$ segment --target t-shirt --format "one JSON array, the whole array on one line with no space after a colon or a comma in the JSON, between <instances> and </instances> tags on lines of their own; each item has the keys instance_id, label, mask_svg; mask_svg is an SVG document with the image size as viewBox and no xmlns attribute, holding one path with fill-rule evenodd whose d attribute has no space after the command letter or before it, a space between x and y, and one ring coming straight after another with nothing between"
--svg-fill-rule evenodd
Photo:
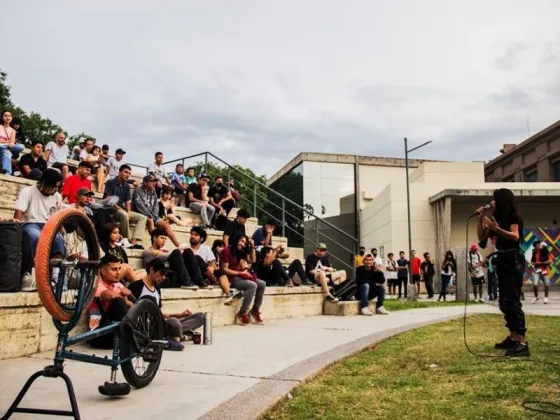
<instances>
[{"instance_id":1,"label":"t-shirt","mask_svg":"<svg viewBox=\"0 0 560 420\"><path fill-rule=\"evenodd\" d=\"M363 266L364 255L356 255L355 258L355 267L358 267Z\"/></svg>"},{"instance_id":2,"label":"t-shirt","mask_svg":"<svg viewBox=\"0 0 560 420\"><path fill-rule=\"evenodd\" d=\"M207 195L209 199L211 199L216 203L218 203L222 198L226 197L229 193L229 189L226 185L222 184L218 187L217 185L212 186L208 191Z\"/></svg>"},{"instance_id":3,"label":"t-shirt","mask_svg":"<svg viewBox=\"0 0 560 420\"><path fill-rule=\"evenodd\" d=\"M166 173L165 169L163 165L158 165L154 162L148 166L148 173L152 173L160 182L165 183L166 181L165 177Z\"/></svg>"},{"instance_id":4,"label":"t-shirt","mask_svg":"<svg viewBox=\"0 0 560 420\"><path fill-rule=\"evenodd\" d=\"M180 174L176 172L173 172L170 177L171 185L176 188L183 188L183 183L186 183L186 178L184 174Z\"/></svg>"},{"instance_id":5,"label":"t-shirt","mask_svg":"<svg viewBox=\"0 0 560 420\"><path fill-rule=\"evenodd\" d=\"M198 200L203 201L203 187L196 182L189 184L189 185L187 189L187 198L189 197L188 193L193 193L193 198Z\"/></svg>"},{"instance_id":6,"label":"t-shirt","mask_svg":"<svg viewBox=\"0 0 560 420\"><path fill-rule=\"evenodd\" d=\"M121 160L117 160L116 157L112 156L108 158L107 163L106 163L109 169L108 177L113 178L118 176L120 167L126 163L125 159L123 157Z\"/></svg>"},{"instance_id":7,"label":"t-shirt","mask_svg":"<svg viewBox=\"0 0 560 420\"><path fill-rule=\"evenodd\" d=\"M62 163L66 165L69 153L69 148L67 144L59 146L56 142L52 141L46 144L45 151L51 150L47 163L48 167L50 167L55 163Z\"/></svg>"},{"instance_id":8,"label":"t-shirt","mask_svg":"<svg viewBox=\"0 0 560 420\"><path fill-rule=\"evenodd\" d=\"M121 263L128 263L128 257L125 250L122 247L118 246L111 247L109 244L105 243L101 243L100 246L103 251L105 255L111 255L116 257L120 259Z\"/></svg>"},{"instance_id":9,"label":"t-shirt","mask_svg":"<svg viewBox=\"0 0 560 420\"><path fill-rule=\"evenodd\" d=\"M155 256L152 249L148 248L142 252L142 258L144 263L144 267L146 267L148 263L154 259L155 258L161 259L163 261L167 261L167 259L169 255L167 252L158 254L159 255Z\"/></svg>"},{"instance_id":10,"label":"t-shirt","mask_svg":"<svg viewBox=\"0 0 560 420\"><path fill-rule=\"evenodd\" d=\"M215 256L210 247L206 244L201 244L197 250L190 248L193 252L196 255L200 256L206 264L207 263L216 260Z\"/></svg>"},{"instance_id":11,"label":"t-shirt","mask_svg":"<svg viewBox=\"0 0 560 420\"><path fill-rule=\"evenodd\" d=\"M328 255L321 257L317 256L314 252L307 255L305 262L305 268L306 274L309 278L313 278L315 276L310 271L320 269L323 267L331 267L330 259L329 259Z\"/></svg>"},{"instance_id":12,"label":"t-shirt","mask_svg":"<svg viewBox=\"0 0 560 420\"><path fill-rule=\"evenodd\" d=\"M107 290L118 292L122 289L127 289L124 285L119 282L107 284L99 277L95 294L95 298L100 298L102 293ZM101 320L101 313L97 305L96 300L93 300L90 305L89 310L89 314L90 318L89 323L90 330L93 330L99 327ZM110 301L102 301L103 310L107 312L109 308Z\"/></svg>"},{"instance_id":13,"label":"t-shirt","mask_svg":"<svg viewBox=\"0 0 560 420\"><path fill-rule=\"evenodd\" d=\"M416 257L415 256L411 262L411 271L412 275L418 275L420 274L420 270L421 262L420 258Z\"/></svg>"},{"instance_id":14,"label":"t-shirt","mask_svg":"<svg viewBox=\"0 0 560 420\"><path fill-rule=\"evenodd\" d=\"M379 269L383 267L383 262L380 256L374 256L374 265Z\"/></svg>"},{"instance_id":15,"label":"t-shirt","mask_svg":"<svg viewBox=\"0 0 560 420\"><path fill-rule=\"evenodd\" d=\"M36 160L30 152L29 154L23 155L20 159L19 164L20 168L24 168L23 167L28 165L31 170L36 169L43 171L47 168L47 164L45 160L41 157L38 157Z\"/></svg>"},{"instance_id":16,"label":"t-shirt","mask_svg":"<svg viewBox=\"0 0 560 420\"><path fill-rule=\"evenodd\" d=\"M72 175L65 180L62 191L62 196L68 200L68 203L72 204L77 201L77 193L80 188L86 188L91 190L91 182L88 178L83 179L78 175Z\"/></svg>"},{"instance_id":17,"label":"t-shirt","mask_svg":"<svg viewBox=\"0 0 560 420\"><path fill-rule=\"evenodd\" d=\"M186 174L185 180L186 178L186 183L189 185L193 183L196 183L196 177L191 177L187 175Z\"/></svg>"},{"instance_id":18,"label":"t-shirt","mask_svg":"<svg viewBox=\"0 0 560 420\"><path fill-rule=\"evenodd\" d=\"M62 205L62 197L58 192L48 197L43 195L36 186L29 186L22 189L15 204L15 209L22 211L26 222L44 223L49 219L52 214L61 209Z\"/></svg>"},{"instance_id":19,"label":"t-shirt","mask_svg":"<svg viewBox=\"0 0 560 420\"><path fill-rule=\"evenodd\" d=\"M263 244L266 238L267 234L264 228L265 227L261 227L255 231L252 237L255 247L259 247L263 246ZM267 246L271 247L272 245L272 236Z\"/></svg>"},{"instance_id":20,"label":"t-shirt","mask_svg":"<svg viewBox=\"0 0 560 420\"><path fill-rule=\"evenodd\" d=\"M468 254L469 270L470 276L474 278L479 278L484 277L484 270L483 270L482 266L475 267L475 265L482 262L483 261L482 257L479 252L473 253L469 252Z\"/></svg>"},{"instance_id":21,"label":"t-shirt","mask_svg":"<svg viewBox=\"0 0 560 420\"><path fill-rule=\"evenodd\" d=\"M236 219L228 223L224 231L224 235L228 235L228 244L236 247L240 237L245 235L245 224L239 224Z\"/></svg>"},{"instance_id":22,"label":"t-shirt","mask_svg":"<svg viewBox=\"0 0 560 420\"><path fill-rule=\"evenodd\" d=\"M132 194L130 185L126 181L121 185L119 178L117 177L106 181L105 185L104 198L115 196L119 198L118 206L126 210L126 203L132 201Z\"/></svg>"},{"instance_id":23,"label":"t-shirt","mask_svg":"<svg viewBox=\"0 0 560 420\"><path fill-rule=\"evenodd\" d=\"M397 269L397 262L394 260L388 259L386 265L386 277L387 279L394 280L398 278Z\"/></svg>"},{"instance_id":24,"label":"t-shirt","mask_svg":"<svg viewBox=\"0 0 560 420\"><path fill-rule=\"evenodd\" d=\"M400 279L404 279L408 278L408 267L409 261L405 258L398 258L397 263L398 267L403 267L407 268L404 270L400 270L396 273L398 273L397 277Z\"/></svg>"},{"instance_id":25,"label":"t-shirt","mask_svg":"<svg viewBox=\"0 0 560 420\"><path fill-rule=\"evenodd\" d=\"M518 225L519 239L523 238L523 234L524 226L521 216L513 215L505 220L498 221L500 228L507 231L511 231L511 225L516 224ZM514 249L519 248L520 240L514 241L509 240L502 237L494 234L497 237L495 246L497 250L502 250Z\"/></svg>"},{"instance_id":26,"label":"t-shirt","mask_svg":"<svg viewBox=\"0 0 560 420\"><path fill-rule=\"evenodd\" d=\"M134 296L138 299L147 296L152 297L160 308L162 307L161 298L161 292L160 287L155 284L153 288L149 288L143 280L139 280L134 282L129 285L129 289Z\"/></svg>"},{"instance_id":27,"label":"t-shirt","mask_svg":"<svg viewBox=\"0 0 560 420\"><path fill-rule=\"evenodd\" d=\"M423 261L421 264L420 269L425 279L433 278L435 275L435 268L433 263L431 262Z\"/></svg>"},{"instance_id":28,"label":"t-shirt","mask_svg":"<svg viewBox=\"0 0 560 420\"><path fill-rule=\"evenodd\" d=\"M363 284L370 284L370 286L380 285L385 283L385 277L382 271L374 269L367 270L365 266L361 266L356 269L356 286L360 287Z\"/></svg>"},{"instance_id":29,"label":"t-shirt","mask_svg":"<svg viewBox=\"0 0 560 420\"><path fill-rule=\"evenodd\" d=\"M237 254L237 249L231 246L228 246L222 250L220 256L220 260L221 264L228 264L228 269L235 271L241 271L241 263L240 265L241 260ZM234 277L228 275L228 277L230 280Z\"/></svg>"},{"instance_id":30,"label":"t-shirt","mask_svg":"<svg viewBox=\"0 0 560 420\"><path fill-rule=\"evenodd\" d=\"M84 148L80 153L79 157L80 159L85 161L89 155L90 153Z\"/></svg>"}]
</instances>

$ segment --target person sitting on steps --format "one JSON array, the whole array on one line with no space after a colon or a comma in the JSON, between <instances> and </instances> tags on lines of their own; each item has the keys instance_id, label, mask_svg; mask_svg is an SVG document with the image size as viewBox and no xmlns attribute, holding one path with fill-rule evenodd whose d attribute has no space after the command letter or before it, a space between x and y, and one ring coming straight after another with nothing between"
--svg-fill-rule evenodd
<instances>
[{"instance_id":1,"label":"person sitting on steps","mask_svg":"<svg viewBox=\"0 0 560 420\"><path fill-rule=\"evenodd\" d=\"M121 261L120 280L124 280L129 282L133 282L141 279L145 276L146 272L144 269L135 270L129 265L128 256L124 248L117 244L122 240L120 232L119 226L113 223L109 223L104 226L105 237L101 239L100 246L105 255L109 254L117 257Z\"/></svg>"},{"instance_id":2,"label":"person sitting on steps","mask_svg":"<svg viewBox=\"0 0 560 420\"><path fill-rule=\"evenodd\" d=\"M255 269L258 278L264 280L268 286L284 286L293 287L295 284L309 286L314 285L307 279L304 268L300 260L295 260L289 265L287 273L282 263L277 256L277 250L270 247L261 247L260 258ZM298 275L297 280L294 281L296 273Z\"/></svg>"},{"instance_id":3,"label":"person sitting on steps","mask_svg":"<svg viewBox=\"0 0 560 420\"><path fill-rule=\"evenodd\" d=\"M325 243L319 243L315 251L307 256L305 262L305 270L307 277L310 281L320 285L326 300L333 302L338 302L338 298L334 297L329 290L329 285L341 283L346 280L346 274L344 270L336 271L332 268L327 252L327 247Z\"/></svg>"},{"instance_id":4,"label":"person sitting on steps","mask_svg":"<svg viewBox=\"0 0 560 420\"><path fill-rule=\"evenodd\" d=\"M237 213L236 218L228 223L223 235L223 239L226 245L227 246L231 245L235 248L236 245L239 238L245 235L245 225L250 215L248 211L244 209L239 209Z\"/></svg>"},{"instance_id":5,"label":"person sitting on steps","mask_svg":"<svg viewBox=\"0 0 560 420\"><path fill-rule=\"evenodd\" d=\"M190 210L197 214L200 214L202 221L202 228L212 228L212 221L215 211L214 207L204 200L204 192L209 178L207 173L201 173L198 178L198 182L190 184L187 189L187 197Z\"/></svg>"},{"instance_id":6,"label":"person sitting on steps","mask_svg":"<svg viewBox=\"0 0 560 420\"><path fill-rule=\"evenodd\" d=\"M181 220L175 213L175 206L173 198L173 190L171 187L164 185L162 188L161 195L159 201L159 215L162 219L174 224L185 227L190 226L192 223L186 220Z\"/></svg>"},{"instance_id":7,"label":"person sitting on steps","mask_svg":"<svg viewBox=\"0 0 560 420\"><path fill-rule=\"evenodd\" d=\"M383 272L376 267L372 254L368 254L363 258L364 265L357 268L356 271L356 298L360 300L360 315L372 316L373 314L369 308L369 302L377 297L376 308L376 314L386 315L389 313L383 306L385 298L385 286L384 288L385 278Z\"/></svg>"}]
</instances>

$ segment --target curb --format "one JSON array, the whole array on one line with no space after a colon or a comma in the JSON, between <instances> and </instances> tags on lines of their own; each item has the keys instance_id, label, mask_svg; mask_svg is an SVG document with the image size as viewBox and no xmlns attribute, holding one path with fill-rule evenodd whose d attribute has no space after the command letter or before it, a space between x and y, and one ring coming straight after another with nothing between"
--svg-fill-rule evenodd
<instances>
[{"instance_id":1,"label":"curb","mask_svg":"<svg viewBox=\"0 0 560 420\"><path fill-rule=\"evenodd\" d=\"M270 376L219 405L199 418L201 420L240 420L255 419L262 415L269 408L281 400L292 390L298 386L312 379L327 367L340 360L351 356L392 336L421 327L441 323L463 317L463 314L447 316L436 320L426 321L410 324L405 326L370 334L366 336L338 346L305 360L301 361Z\"/></svg>"}]
</instances>

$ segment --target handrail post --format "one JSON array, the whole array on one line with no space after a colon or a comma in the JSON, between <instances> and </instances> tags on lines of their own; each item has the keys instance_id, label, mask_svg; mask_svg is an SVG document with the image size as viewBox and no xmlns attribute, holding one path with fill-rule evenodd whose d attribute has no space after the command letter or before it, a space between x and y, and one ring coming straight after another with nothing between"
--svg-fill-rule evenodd
<instances>
[{"instance_id":1,"label":"handrail post","mask_svg":"<svg viewBox=\"0 0 560 420\"><path fill-rule=\"evenodd\" d=\"M257 186L255 182L253 185L253 217L258 217L256 216L257 210L257 205L256 201L257 195Z\"/></svg>"},{"instance_id":2,"label":"handrail post","mask_svg":"<svg viewBox=\"0 0 560 420\"><path fill-rule=\"evenodd\" d=\"M286 225L285 216L285 200L283 196L282 198L282 237L285 237L285 223Z\"/></svg>"},{"instance_id":3,"label":"handrail post","mask_svg":"<svg viewBox=\"0 0 560 420\"><path fill-rule=\"evenodd\" d=\"M319 221L317 217L315 217L315 227L316 237L315 246L317 246L319 242Z\"/></svg>"},{"instance_id":4,"label":"handrail post","mask_svg":"<svg viewBox=\"0 0 560 420\"><path fill-rule=\"evenodd\" d=\"M228 164L228 185L231 180L231 168Z\"/></svg>"},{"instance_id":5,"label":"handrail post","mask_svg":"<svg viewBox=\"0 0 560 420\"><path fill-rule=\"evenodd\" d=\"M208 163L208 154L206 151L205 156L204 171L202 171L207 173Z\"/></svg>"}]
</instances>

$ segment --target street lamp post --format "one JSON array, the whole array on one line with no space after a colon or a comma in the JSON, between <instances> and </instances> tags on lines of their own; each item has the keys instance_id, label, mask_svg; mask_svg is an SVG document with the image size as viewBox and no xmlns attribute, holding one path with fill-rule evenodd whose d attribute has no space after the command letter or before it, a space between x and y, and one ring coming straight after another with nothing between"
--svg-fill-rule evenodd
<instances>
[{"instance_id":1,"label":"street lamp post","mask_svg":"<svg viewBox=\"0 0 560 420\"><path fill-rule=\"evenodd\" d=\"M410 194L409 171L409 166L408 155L412 152L425 146L433 142L432 141L428 141L409 150L407 138L404 138L405 156L406 182L407 204L407 215L408 237L408 250L409 260L410 262L412 247L411 224L411 215ZM412 285L412 274L411 269L412 265L410 263L408 273L409 276L408 283ZM416 296L415 288L413 286L413 296Z\"/></svg>"}]
</instances>

